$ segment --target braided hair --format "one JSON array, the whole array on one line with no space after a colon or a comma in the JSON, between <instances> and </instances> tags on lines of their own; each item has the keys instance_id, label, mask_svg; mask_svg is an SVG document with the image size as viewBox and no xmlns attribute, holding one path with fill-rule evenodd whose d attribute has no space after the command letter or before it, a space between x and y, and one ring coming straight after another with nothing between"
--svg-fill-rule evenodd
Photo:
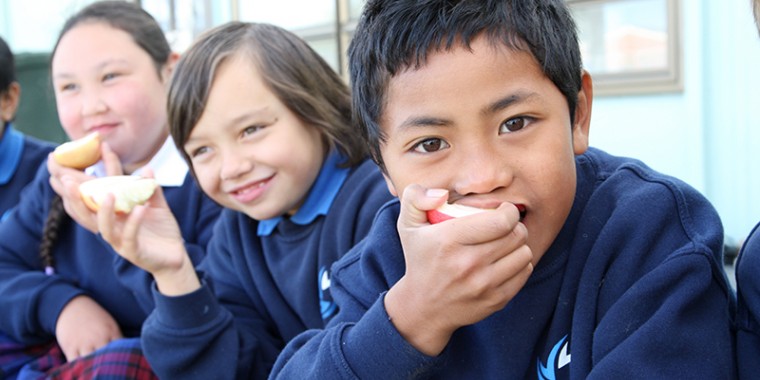
<instances>
[{"instance_id":1,"label":"braided hair","mask_svg":"<svg viewBox=\"0 0 760 380\"><path fill-rule=\"evenodd\" d=\"M46 274L51 275L54 273L54 258L52 253L54 244L58 237L58 233L61 225L65 220L69 219L68 215L65 211L62 198L57 193L51 201L50 209L44 226L39 253Z\"/></svg>"}]
</instances>

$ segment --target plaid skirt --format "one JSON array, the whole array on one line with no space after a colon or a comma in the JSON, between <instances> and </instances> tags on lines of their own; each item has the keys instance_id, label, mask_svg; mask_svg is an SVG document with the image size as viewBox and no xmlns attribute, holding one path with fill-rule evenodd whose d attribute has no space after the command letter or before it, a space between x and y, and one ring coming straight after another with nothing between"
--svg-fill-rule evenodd
<instances>
[{"instance_id":1,"label":"plaid skirt","mask_svg":"<svg viewBox=\"0 0 760 380\"><path fill-rule=\"evenodd\" d=\"M148 380L157 379L142 353L139 338L126 338L114 341L89 355L67 362L60 348L55 342L34 346L25 346L16 342L0 332L0 379L34 380L43 379L58 379L62 380L85 379L127 379Z\"/></svg>"}]
</instances>

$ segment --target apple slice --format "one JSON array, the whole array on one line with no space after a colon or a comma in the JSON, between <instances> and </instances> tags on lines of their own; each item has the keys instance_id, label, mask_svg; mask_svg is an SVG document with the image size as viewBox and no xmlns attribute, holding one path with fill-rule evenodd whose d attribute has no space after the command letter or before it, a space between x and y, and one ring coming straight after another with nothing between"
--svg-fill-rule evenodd
<instances>
[{"instance_id":1,"label":"apple slice","mask_svg":"<svg viewBox=\"0 0 760 380\"><path fill-rule=\"evenodd\" d=\"M98 162L100 158L100 136L98 132L93 132L81 138L64 143L58 146L53 152L53 158L61 165L72 168L82 170Z\"/></svg>"},{"instance_id":2,"label":"apple slice","mask_svg":"<svg viewBox=\"0 0 760 380\"><path fill-rule=\"evenodd\" d=\"M85 204L93 211L97 211L108 193L114 194L115 200L114 208L116 212L125 213L130 213L134 206L144 204L153 194L158 185L154 179L137 176L110 176L93 179L82 183L79 187L81 196Z\"/></svg>"},{"instance_id":3,"label":"apple slice","mask_svg":"<svg viewBox=\"0 0 760 380\"><path fill-rule=\"evenodd\" d=\"M457 204L444 203L443 205L433 210L427 210L427 216L429 223L436 224L451 219L474 214L484 211L486 210L483 209Z\"/></svg>"}]
</instances>

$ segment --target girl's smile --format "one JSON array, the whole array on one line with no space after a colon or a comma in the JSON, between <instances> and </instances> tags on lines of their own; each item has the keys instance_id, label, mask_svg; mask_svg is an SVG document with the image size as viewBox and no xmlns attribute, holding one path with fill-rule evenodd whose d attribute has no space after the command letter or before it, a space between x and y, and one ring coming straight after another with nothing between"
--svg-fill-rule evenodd
<instances>
[{"instance_id":1,"label":"girl's smile","mask_svg":"<svg viewBox=\"0 0 760 380\"><path fill-rule=\"evenodd\" d=\"M253 182L237 188L231 191L230 193L239 203L252 203L260 198L268 189L271 182L275 175L269 177L262 180Z\"/></svg>"}]
</instances>

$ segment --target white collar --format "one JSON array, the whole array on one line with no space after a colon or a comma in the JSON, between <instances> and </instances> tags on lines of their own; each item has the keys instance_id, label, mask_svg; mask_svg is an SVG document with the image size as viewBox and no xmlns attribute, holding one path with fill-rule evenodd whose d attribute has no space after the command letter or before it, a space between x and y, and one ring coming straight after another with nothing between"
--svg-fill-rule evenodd
<instances>
[{"instance_id":1,"label":"white collar","mask_svg":"<svg viewBox=\"0 0 760 380\"><path fill-rule=\"evenodd\" d=\"M156 180L161 187L177 187L183 184L189 169L186 162L177 149L170 136L169 136L160 149L151 159L147 165L136 170L132 175L140 175L148 167L152 168ZM101 161L85 170L86 174L98 177L102 177L106 174L104 163Z\"/></svg>"}]
</instances>

